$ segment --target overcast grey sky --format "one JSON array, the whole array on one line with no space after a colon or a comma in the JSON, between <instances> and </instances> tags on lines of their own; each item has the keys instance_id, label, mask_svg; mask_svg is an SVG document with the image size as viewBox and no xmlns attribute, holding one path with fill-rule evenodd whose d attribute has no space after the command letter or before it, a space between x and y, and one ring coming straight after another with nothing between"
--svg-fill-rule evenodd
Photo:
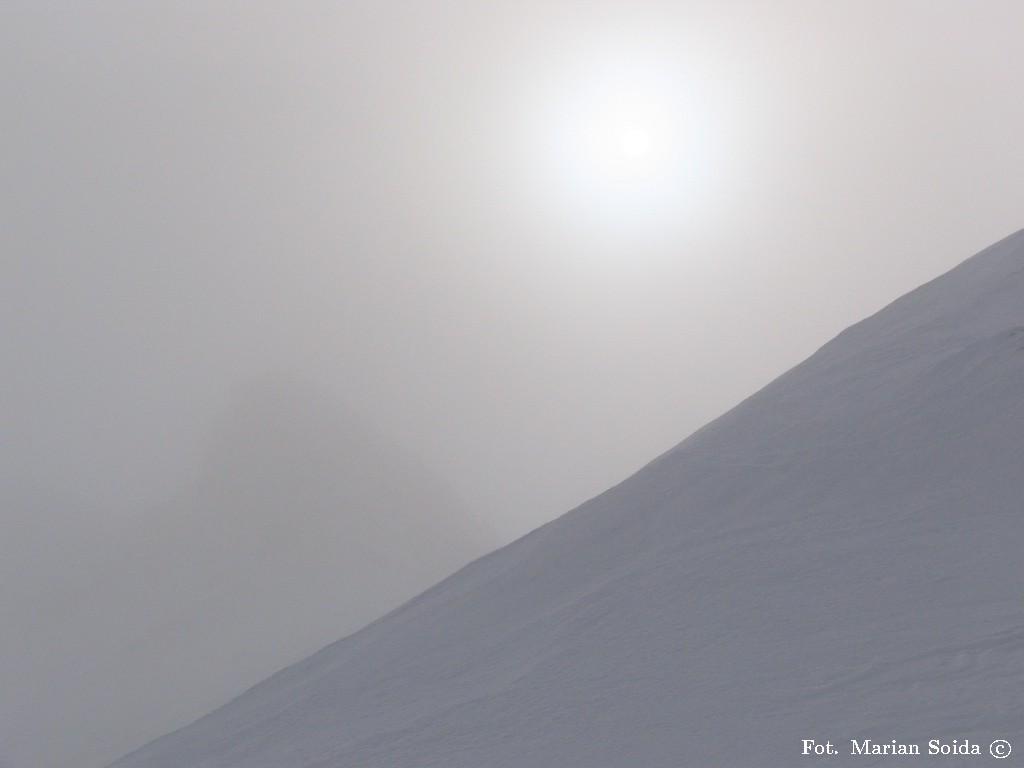
<instances>
[{"instance_id":1,"label":"overcast grey sky","mask_svg":"<svg viewBox=\"0 0 1024 768\"><path fill-rule=\"evenodd\" d=\"M245 653L273 666L294 660L295 646L273 655L254 640L250 647L215 628L228 625L266 645L320 644L334 629L272 607L301 603L287 588L308 592L305 608L316 616L337 612L336 582L262 584L244 568L283 574L246 558L295 511L190 524L217 506L219 465L279 454L275 446L253 446L252 454L218 455L217 428L243 393L282 374L347 403L386 438L405 446L509 540L605 490L811 353L848 325L1024 225L1024 0L0 2L0 634L7 696L0 699L0 761L17 768L99 764L102 751L125 750L181 722L155 719L176 680L182 723L213 704L191 692L182 670L202 674L195 649L219 637L232 663L208 661L227 676ZM319 507L281 539L316 575L339 573L330 559L362 545L349 519L329 519L336 477L320 466ZM194 568L180 552L193 528L208 546L235 554L240 594L208 589L210 562ZM458 506L439 479L423 485L437 490L437 524ZM328 461L345 449L301 423ZM261 473L293 490L295 467ZM425 494L406 478L382 495ZM250 488L227 472L221 480L243 500Z\"/></svg>"},{"instance_id":2,"label":"overcast grey sky","mask_svg":"<svg viewBox=\"0 0 1024 768\"><path fill-rule=\"evenodd\" d=\"M291 369L338 395L446 477L476 510L512 537L601 492L804 357L841 329L1024 224L1024 59L1019 55L1024 3L1013 0L834 2L280 2L9 2L0 5L0 234L3 476L65 482L96 506L130 515L145 498L170 492L194 466L204 430L238 384L267 369ZM639 121L651 148L642 159L593 155L589 141L616 120Z\"/></svg>"}]
</instances>

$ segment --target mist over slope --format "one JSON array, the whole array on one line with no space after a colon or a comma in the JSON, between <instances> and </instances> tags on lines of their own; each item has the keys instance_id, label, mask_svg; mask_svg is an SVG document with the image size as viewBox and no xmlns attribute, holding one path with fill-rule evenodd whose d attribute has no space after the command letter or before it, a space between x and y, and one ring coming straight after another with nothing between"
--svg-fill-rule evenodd
<instances>
[{"instance_id":1,"label":"mist over slope","mask_svg":"<svg viewBox=\"0 0 1024 768\"><path fill-rule=\"evenodd\" d=\"M71 494L31 487L8 486L0 601L4 641L0 648L0 755L17 768L89 767L101 765L219 706L274 671L363 626L499 543L497 535L475 517L453 491L413 456L390 443L334 397L285 376L268 376L239 388L231 406L211 428L199 477L174 498L124 517L84 509Z\"/></svg>"},{"instance_id":2,"label":"mist over slope","mask_svg":"<svg viewBox=\"0 0 1024 768\"><path fill-rule=\"evenodd\" d=\"M482 558L378 622L281 672L216 712L114 764L119 768L252 768L256 766L383 768L466 766L541 768L563 765L609 768L748 765L787 766L801 758L802 740L831 741L841 752L830 765L917 765L920 759L850 756L850 739L917 743L925 750L930 739L987 744L999 737L1024 750L1024 610L1019 589L1024 580L1024 471L1024 231L1008 238L844 332L804 362L619 485L513 544Z\"/></svg>"}]
</instances>

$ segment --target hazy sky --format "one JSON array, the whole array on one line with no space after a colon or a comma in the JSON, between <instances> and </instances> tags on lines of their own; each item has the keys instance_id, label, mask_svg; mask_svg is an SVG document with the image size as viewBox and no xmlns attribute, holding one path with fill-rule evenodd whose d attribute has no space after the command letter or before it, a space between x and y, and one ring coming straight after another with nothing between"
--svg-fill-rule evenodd
<instances>
[{"instance_id":1,"label":"hazy sky","mask_svg":"<svg viewBox=\"0 0 1024 768\"><path fill-rule=\"evenodd\" d=\"M80 651L117 649L130 618L77 617L92 604L66 597L93 587L79 578L115 549L142 561L160 522L149 517L188 494L206 467L211 430L250 383L280 372L335 395L449 481L472 508L510 539L606 489L815 350L839 331L1024 224L1024 59L1020 54L1024 0L688 2L520 0L513 2L66 2L0 0L0 474L3 509L0 546L1 597L26 648L7 650L26 696L68 685L67 701L88 701L88 688L66 669ZM94 597L116 617L134 577L118 562L117 578ZM37 643L21 619L46 620L50 611L69 634ZM50 574L35 552L74 553ZM3 712L33 713L11 694ZM0 744L2 761L32 746ZM38 521L57 508L65 519Z\"/></svg>"},{"instance_id":2,"label":"hazy sky","mask_svg":"<svg viewBox=\"0 0 1024 768\"><path fill-rule=\"evenodd\" d=\"M2 476L66 483L98 507L129 513L140 499L170 491L194 467L205 427L239 384L270 368L295 371L337 394L445 476L475 509L511 537L607 488L803 358L846 326L1024 224L1024 58L1019 54L1024 2L1009 0L834 2L533 2L7 2L0 4L0 315Z\"/></svg>"}]
</instances>

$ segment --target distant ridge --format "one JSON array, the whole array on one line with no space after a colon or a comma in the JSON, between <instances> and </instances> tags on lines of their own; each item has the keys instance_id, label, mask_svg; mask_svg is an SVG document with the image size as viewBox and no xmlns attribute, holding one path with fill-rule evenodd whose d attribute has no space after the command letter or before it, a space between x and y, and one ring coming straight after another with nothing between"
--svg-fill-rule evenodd
<instances>
[{"instance_id":1,"label":"distant ridge","mask_svg":"<svg viewBox=\"0 0 1024 768\"><path fill-rule=\"evenodd\" d=\"M617 486L533 533L470 565L383 619L271 678L227 706L117 762L116 768L335 768L553 768L656 768L795 765L808 747L830 743L838 754L827 765L917 765L891 757L850 756L852 740L903 743L976 746L986 754L996 738L1024 751L1024 392L1024 238L1024 231L1007 238L843 332L817 353Z\"/></svg>"},{"instance_id":2,"label":"distant ridge","mask_svg":"<svg viewBox=\"0 0 1024 768\"><path fill-rule=\"evenodd\" d=\"M2 615L7 621L0 650L0 679L7 683L0 754L17 768L61 768L73 754L77 768L96 767L224 703L274 671L363 626L499 544L499 536L473 514L452 489L412 455L393 444L334 395L286 374L268 374L239 385L232 401L211 427L199 479L154 508L95 525L57 494L4 493L15 509L7 511Z\"/></svg>"}]
</instances>

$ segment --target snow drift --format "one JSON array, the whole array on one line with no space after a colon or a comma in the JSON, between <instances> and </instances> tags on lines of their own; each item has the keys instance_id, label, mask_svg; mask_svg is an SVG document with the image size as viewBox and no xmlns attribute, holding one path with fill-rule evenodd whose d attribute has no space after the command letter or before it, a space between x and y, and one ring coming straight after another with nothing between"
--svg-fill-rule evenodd
<instances>
[{"instance_id":1,"label":"snow drift","mask_svg":"<svg viewBox=\"0 0 1024 768\"><path fill-rule=\"evenodd\" d=\"M900 765L900 758L850 756L851 741L918 743L926 754L929 740L982 745L1000 737L1024 752L1024 517L1024 233L1017 233L847 330L807 360L616 487L524 538L473 563L388 616L272 677L230 704L114 764L119 768L254 768L261 766L375 768L486 766L490 768L677 768L681 766L789 766L801 759L803 740L830 741L840 754L829 765Z\"/></svg>"}]
</instances>

